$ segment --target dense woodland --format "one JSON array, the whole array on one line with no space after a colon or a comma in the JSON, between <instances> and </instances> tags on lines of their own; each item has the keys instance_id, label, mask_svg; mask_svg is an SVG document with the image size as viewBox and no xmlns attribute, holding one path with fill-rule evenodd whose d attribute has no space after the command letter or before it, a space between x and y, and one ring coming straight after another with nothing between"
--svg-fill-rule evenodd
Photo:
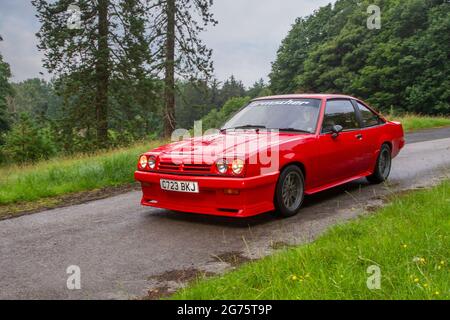
<instances>
[{"instance_id":1,"label":"dense woodland","mask_svg":"<svg viewBox=\"0 0 450 320\"><path fill-rule=\"evenodd\" d=\"M169 135L174 128L190 128L195 120L204 119L203 128L218 127L228 117L252 98L272 94L300 92L324 92L349 94L360 97L384 112L410 112L435 115L450 115L450 4L444 0L342 0L319 9L309 16L298 18L281 44L269 76L269 84L260 79L251 88L245 88L241 81L232 76L224 82L214 78L212 53L202 42L199 35L206 28L213 28L217 22L210 12L211 0L120 0L76 1L81 10L82 28L67 28L67 7L74 2L70 0L47 1L33 0L41 27L37 35L40 49L45 55L43 65L51 74L53 80L32 79L12 84L10 67L0 54L0 162L16 162L33 161L61 154L95 151L101 149L129 145L136 141L147 140ZM369 30L366 24L368 16L367 7L374 3L381 7L382 29ZM14 45L11 39L0 38L4 45Z\"/></svg>"}]
</instances>

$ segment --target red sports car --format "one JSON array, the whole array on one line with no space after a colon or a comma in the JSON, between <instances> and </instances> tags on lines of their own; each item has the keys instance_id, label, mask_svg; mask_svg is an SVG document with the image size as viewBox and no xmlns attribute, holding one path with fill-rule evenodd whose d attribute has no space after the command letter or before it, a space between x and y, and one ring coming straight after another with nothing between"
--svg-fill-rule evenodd
<instances>
[{"instance_id":1,"label":"red sports car","mask_svg":"<svg viewBox=\"0 0 450 320\"><path fill-rule=\"evenodd\" d=\"M403 129L400 123L388 121L362 101L349 96L325 94L305 95L274 96L255 99L239 111L219 130L159 147L141 156L135 174L136 180L141 182L143 194L142 205L184 212L239 217L246 217L273 211L284 217L294 216L299 211L305 196L364 177L373 183L381 183L388 178L391 168L391 159L399 154L405 143Z\"/></svg>"}]
</instances>

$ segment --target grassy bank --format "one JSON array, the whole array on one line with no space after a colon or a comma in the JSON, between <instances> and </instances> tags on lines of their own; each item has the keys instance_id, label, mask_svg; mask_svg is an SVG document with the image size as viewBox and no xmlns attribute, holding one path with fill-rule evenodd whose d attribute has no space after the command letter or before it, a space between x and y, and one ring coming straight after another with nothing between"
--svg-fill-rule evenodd
<instances>
[{"instance_id":1,"label":"grassy bank","mask_svg":"<svg viewBox=\"0 0 450 320\"><path fill-rule=\"evenodd\" d=\"M233 272L194 284L175 295L174 299L450 299L450 275L449 271L450 253L450 180L441 185L430 190L417 192L396 198L393 203L372 215L363 217L349 223L334 227L313 243L282 251L259 261L250 263ZM368 277L367 268L373 265L381 267L381 290L368 290L366 283Z\"/></svg>"},{"instance_id":2,"label":"grassy bank","mask_svg":"<svg viewBox=\"0 0 450 320\"><path fill-rule=\"evenodd\" d=\"M393 116L388 118L391 120L400 121L403 125L405 131L408 132L424 129L435 128L450 126L450 117L436 117L422 116L409 114L403 116L397 117Z\"/></svg>"},{"instance_id":3,"label":"grassy bank","mask_svg":"<svg viewBox=\"0 0 450 320\"><path fill-rule=\"evenodd\" d=\"M57 158L32 165L22 166L18 165L5 167L0 169L0 206L18 202L27 202L76 192L123 185L134 181L133 175L137 162L139 154L159 145L161 141L155 141L147 144L141 144L125 149L120 149L93 155L80 155L68 158Z\"/></svg>"}]
</instances>

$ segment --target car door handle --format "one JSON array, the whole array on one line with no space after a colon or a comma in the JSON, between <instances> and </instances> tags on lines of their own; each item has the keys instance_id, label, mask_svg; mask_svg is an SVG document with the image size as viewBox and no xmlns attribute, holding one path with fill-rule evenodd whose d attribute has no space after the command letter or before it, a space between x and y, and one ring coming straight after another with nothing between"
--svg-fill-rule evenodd
<instances>
[{"instance_id":1,"label":"car door handle","mask_svg":"<svg viewBox=\"0 0 450 320\"><path fill-rule=\"evenodd\" d=\"M358 134L354 137L358 139L358 140L362 140L363 139L363 135L362 134Z\"/></svg>"}]
</instances>

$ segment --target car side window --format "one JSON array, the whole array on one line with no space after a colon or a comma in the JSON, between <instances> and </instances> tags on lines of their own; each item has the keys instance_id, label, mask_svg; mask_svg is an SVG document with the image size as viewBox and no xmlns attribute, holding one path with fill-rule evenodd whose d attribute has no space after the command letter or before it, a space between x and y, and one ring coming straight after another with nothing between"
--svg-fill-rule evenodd
<instances>
[{"instance_id":1,"label":"car side window","mask_svg":"<svg viewBox=\"0 0 450 320\"><path fill-rule=\"evenodd\" d=\"M362 122L364 127L370 127L378 125L381 123L380 119L378 116L365 106L358 102L356 102L357 105L361 116Z\"/></svg>"},{"instance_id":2,"label":"car side window","mask_svg":"<svg viewBox=\"0 0 450 320\"><path fill-rule=\"evenodd\" d=\"M322 129L322 133L329 133L334 125L341 125L344 130L349 130L359 128L359 124L357 119L355 110L352 103L348 100L331 100L327 102L324 118Z\"/></svg>"}]
</instances>

